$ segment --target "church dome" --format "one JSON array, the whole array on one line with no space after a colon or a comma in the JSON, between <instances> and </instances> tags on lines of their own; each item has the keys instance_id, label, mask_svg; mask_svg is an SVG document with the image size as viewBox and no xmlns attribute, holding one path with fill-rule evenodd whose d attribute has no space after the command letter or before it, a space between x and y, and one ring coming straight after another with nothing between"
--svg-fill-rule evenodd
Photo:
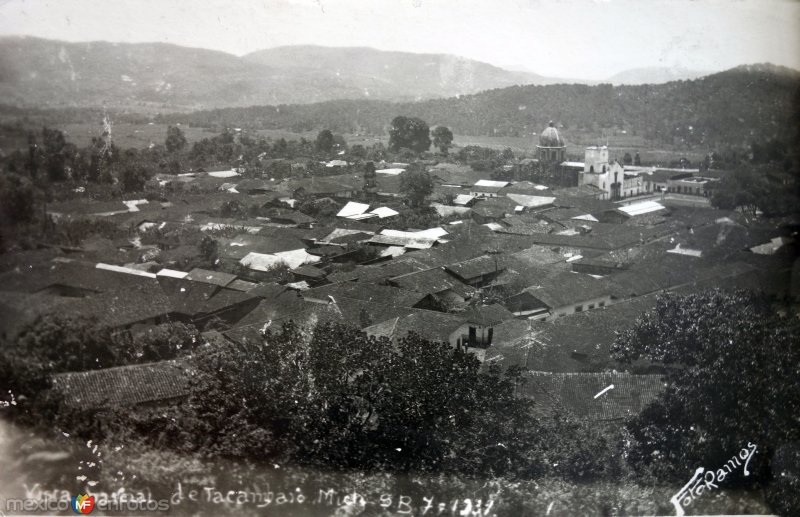
<instances>
[{"instance_id":1,"label":"church dome","mask_svg":"<svg viewBox=\"0 0 800 517\"><path fill-rule=\"evenodd\" d=\"M544 129L539 138L539 147L564 147L565 145L563 138L560 135L553 122L551 121L548 127Z\"/></svg>"}]
</instances>

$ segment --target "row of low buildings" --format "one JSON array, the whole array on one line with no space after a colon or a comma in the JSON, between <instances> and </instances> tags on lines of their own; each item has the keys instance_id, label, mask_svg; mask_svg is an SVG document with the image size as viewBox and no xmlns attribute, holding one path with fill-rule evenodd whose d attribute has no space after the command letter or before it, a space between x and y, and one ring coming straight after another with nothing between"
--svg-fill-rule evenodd
<instances>
[{"instance_id":1,"label":"row of low buildings","mask_svg":"<svg viewBox=\"0 0 800 517\"><path fill-rule=\"evenodd\" d=\"M631 171L608 161L608 149L591 147L581 168L582 185L552 190L530 183L483 180L454 189L453 204L433 206L456 219L433 228L390 229L385 222L393 216L383 205L352 202L364 181L355 174L291 180L278 192L270 182L238 179L233 175L211 180L200 177L190 181L226 182L211 195L182 196L157 203L55 204L48 209L66 216L101 218L125 228L132 225L139 235L128 242L84 243L76 249L49 248L25 259L32 267L4 267L0 277L1 329L8 337L46 311L93 316L119 332L139 332L162 322L180 321L214 329L203 333L211 346L259 338L261 329L291 320L306 326L330 320L355 325L369 335L397 340L413 331L432 341L445 342L488 363L524 366L531 370L528 394L544 404L564 405L581 417L610 421L635 414L663 388L653 365L641 365L638 375L607 373L620 367L609 352L616 333L630 327L641 312L654 306L656 293L671 290L686 292L714 285L757 287L779 295L791 286L777 248L769 255L749 251L775 245L779 230L757 227L735 214L704 208L675 207L652 200L624 204L611 201L663 190L701 196L685 171ZM99 406L170 403L186 395L186 361L178 360L59 375L54 384L74 403ZM179 267L176 256L198 254L201 250L169 239L169 230L189 226L204 232L226 229L225 237L218 236L218 268L229 271ZM233 199L273 209L266 217L230 221L210 215ZM338 216L320 222L296 210L291 202L299 197L336 204ZM604 400L587 405L586 393L610 381L619 387ZM361 264L350 263L357 247L377 251ZM141 244L143 235L158 230L157 244ZM281 278L270 277L276 264L289 266ZM382 173L381 181L388 186L398 174ZM550 158L560 158L551 145ZM784 250L792 243L780 240Z\"/></svg>"}]
</instances>

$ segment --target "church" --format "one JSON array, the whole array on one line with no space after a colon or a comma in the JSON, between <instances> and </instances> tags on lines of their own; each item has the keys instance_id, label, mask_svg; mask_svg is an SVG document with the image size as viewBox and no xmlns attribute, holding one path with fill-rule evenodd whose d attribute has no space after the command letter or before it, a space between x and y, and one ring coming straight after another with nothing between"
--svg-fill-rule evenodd
<instances>
[{"instance_id":1,"label":"church","mask_svg":"<svg viewBox=\"0 0 800 517\"><path fill-rule=\"evenodd\" d=\"M598 199L609 200L616 200L646 193L642 171L627 171L618 161L609 162L609 150L607 146L591 146L586 148L583 162L566 161L566 144L552 120L540 135L536 150L540 170L554 179L558 178L559 182L565 185L592 186L598 189Z\"/></svg>"},{"instance_id":2,"label":"church","mask_svg":"<svg viewBox=\"0 0 800 517\"><path fill-rule=\"evenodd\" d=\"M583 169L579 176L579 185L592 185L603 191L598 199L616 200L638 195L645 193L644 179L639 172L625 171L624 167L617 161L609 162L609 151L607 146L589 146L585 150Z\"/></svg>"}]
</instances>

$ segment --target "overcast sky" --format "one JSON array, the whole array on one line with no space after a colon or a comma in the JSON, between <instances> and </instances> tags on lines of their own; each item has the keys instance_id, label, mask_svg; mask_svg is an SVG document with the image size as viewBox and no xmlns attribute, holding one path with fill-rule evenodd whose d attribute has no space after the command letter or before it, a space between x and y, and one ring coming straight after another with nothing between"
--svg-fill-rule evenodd
<instances>
[{"instance_id":1,"label":"overcast sky","mask_svg":"<svg viewBox=\"0 0 800 517\"><path fill-rule=\"evenodd\" d=\"M800 2L781 0L341 0L0 0L0 34L21 34L72 41L164 42L220 50L240 55L260 49L284 45L311 44L334 46L367 46L388 50L448 53L555 77L603 79L628 68L664 66L710 71L725 69L744 63L770 62L800 69Z\"/></svg>"}]
</instances>

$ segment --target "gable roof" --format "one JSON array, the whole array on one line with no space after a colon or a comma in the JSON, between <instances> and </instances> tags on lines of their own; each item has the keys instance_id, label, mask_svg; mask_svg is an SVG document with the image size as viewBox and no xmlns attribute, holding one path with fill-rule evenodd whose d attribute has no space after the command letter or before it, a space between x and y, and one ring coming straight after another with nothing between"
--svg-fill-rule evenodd
<instances>
[{"instance_id":1,"label":"gable roof","mask_svg":"<svg viewBox=\"0 0 800 517\"><path fill-rule=\"evenodd\" d=\"M384 321L363 329L367 335L378 337L382 336L392 339L399 339L407 336L409 332L413 332L424 338L434 342L449 343L450 335L461 327L466 322L463 316L432 311L420 310L406 316L393 318L388 321Z\"/></svg>"},{"instance_id":2,"label":"gable roof","mask_svg":"<svg viewBox=\"0 0 800 517\"><path fill-rule=\"evenodd\" d=\"M153 283L124 288L97 294L84 298L77 299L72 303L62 307L62 312L67 315L76 316L89 316L97 319L99 324L114 328L119 328L153 319L166 317L173 310L173 306L157 281Z\"/></svg>"},{"instance_id":3,"label":"gable roof","mask_svg":"<svg viewBox=\"0 0 800 517\"><path fill-rule=\"evenodd\" d=\"M306 300L314 299L328 302L330 295L336 300L345 297L377 303L402 307L412 307L424 297L423 293L400 288L362 282L343 282L309 289L302 294Z\"/></svg>"},{"instance_id":4,"label":"gable roof","mask_svg":"<svg viewBox=\"0 0 800 517\"><path fill-rule=\"evenodd\" d=\"M514 194L510 193L505 196L519 205L529 208L538 208L552 205L556 198L555 197L539 196L520 194Z\"/></svg>"},{"instance_id":5,"label":"gable roof","mask_svg":"<svg viewBox=\"0 0 800 517\"><path fill-rule=\"evenodd\" d=\"M390 283L409 290L427 294L435 294L446 290L450 290L465 298L474 295L474 289L452 277L441 268L435 268L422 271L410 273L388 279Z\"/></svg>"},{"instance_id":6,"label":"gable roof","mask_svg":"<svg viewBox=\"0 0 800 517\"><path fill-rule=\"evenodd\" d=\"M541 278L541 285L527 287L524 291L542 302L549 308L554 309L605 296L610 296L610 290L607 283L588 275L571 272L560 272L552 276Z\"/></svg>"},{"instance_id":7,"label":"gable roof","mask_svg":"<svg viewBox=\"0 0 800 517\"><path fill-rule=\"evenodd\" d=\"M483 255L478 257L444 266L446 270L454 274L460 278L466 280L488 274L501 271L505 268L502 256L497 256Z\"/></svg>"},{"instance_id":8,"label":"gable roof","mask_svg":"<svg viewBox=\"0 0 800 517\"><path fill-rule=\"evenodd\" d=\"M79 372L57 374L52 377L53 389L62 394L68 406L96 409L117 406L125 407L176 399L188 395L189 391L188 381L190 373L185 362L172 360L146 364L126 366Z\"/></svg>"},{"instance_id":9,"label":"gable roof","mask_svg":"<svg viewBox=\"0 0 800 517\"><path fill-rule=\"evenodd\" d=\"M335 215L338 217L342 217L347 218L356 216L360 216L365 213L369 209L370 205L368 204L361 203L350 201Z\"/></svg>"}]
</instances>

